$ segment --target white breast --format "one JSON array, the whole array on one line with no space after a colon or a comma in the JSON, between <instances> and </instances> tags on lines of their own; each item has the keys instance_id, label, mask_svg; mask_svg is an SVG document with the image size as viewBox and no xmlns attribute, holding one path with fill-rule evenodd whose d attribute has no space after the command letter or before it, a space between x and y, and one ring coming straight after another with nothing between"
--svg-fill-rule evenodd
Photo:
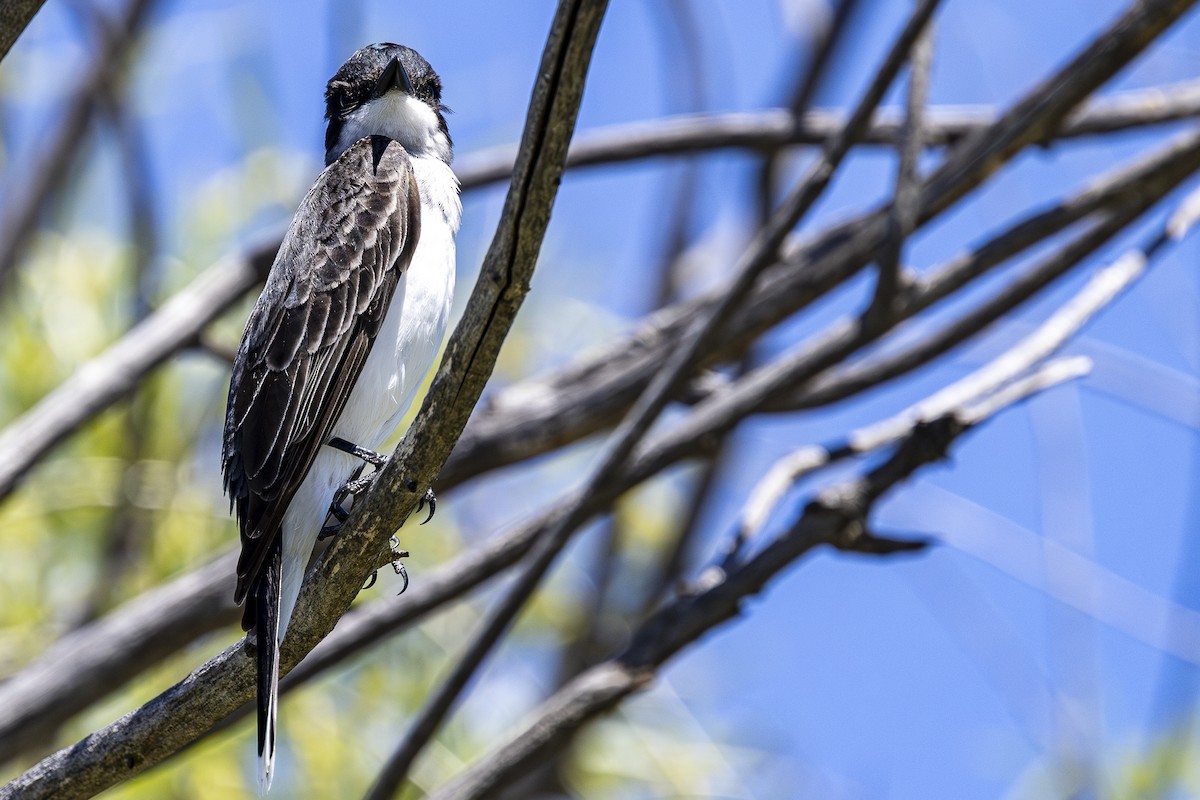
<instances>
[{"instance_id":1,"label":"white breast","mask_svg":"<svg viewBox=\"0 0 1200 800\"><path fill-rule=\"evenodd\" d=\"M333 435L372 450L378 450L396 429L439 350L450 313L455 279L455 239L461 215L456 178L447 164L434 156L412 158L422 202L420 238L408 269L400 279L381 328L346 405L333 430ZM349 479L362 462L355 457L323 446L285 513L283 525L283 567L280 618L280 641L286 630L309 557L336 491Z\"/></svg>"},{"instance_id":2,"label":"white breast","mask_svg":"<svg viewBox=\"0 0 1200 800\"><path fill-rule=\"evenodd\" d=\"M422 200L420 239L407 271L400 279L382 327L344 410L333 430L335 435L371 449L379 448L391 435L410 404L422 380L430 368L440 346L449 317L455 278L455 238L461 213L457 195L457 184L449 167L438 158L425 157L412 159Z\"/></svg>"}]
</instances>

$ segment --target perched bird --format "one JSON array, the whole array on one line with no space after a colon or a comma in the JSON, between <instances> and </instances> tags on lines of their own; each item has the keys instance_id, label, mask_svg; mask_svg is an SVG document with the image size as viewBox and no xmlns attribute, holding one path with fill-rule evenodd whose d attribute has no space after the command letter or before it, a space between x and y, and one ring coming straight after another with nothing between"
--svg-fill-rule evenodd
<instances>
[{"instance_id":1,"label":"perched bird","mask_svg":"<svg viewBox=\"0 0 1200 800\"><path fill-rule=\"evenodd\" d=\"M264 794L272 782L276 741L279 652L319 532L337 493L395 430L438 351L449 316L455 275L455 240L461 214L457 180L451 169L452 143L444 116L440 78L422 56L408 47L383 42L362 48L341 66L326 86L325 168L299 205L248 322L234 362L224 432L222 462L225 487L239 522L241 546L235 600L245 603L242 627L251 632L257 664L259 789Z\"/></svg>"}]
</instances>

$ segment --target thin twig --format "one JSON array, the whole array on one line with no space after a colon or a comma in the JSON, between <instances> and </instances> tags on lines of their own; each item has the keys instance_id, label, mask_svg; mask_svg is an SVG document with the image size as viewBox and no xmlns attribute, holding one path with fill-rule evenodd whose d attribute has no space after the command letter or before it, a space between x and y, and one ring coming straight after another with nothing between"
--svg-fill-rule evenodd
<instances>
[{"instance_id":1,"label":"thin twig","mask_svg":"<svg viewBox=\"0 0 1200 800\"><path fill-rule=\"evenodd\" d=\"M835 54L848 38L849 25L861 0L840 0L835 6L827 25L821 26L818 40L809 48L811 52L804 69L799 72L788 107L793 120L805 118L834 58ZM758 219L765 225L774 207L781 152L773 149L767 155L759 169L758 184ZM842 126L830 131L828 138L832 138Z\"/></svg>"},{"instance_id":2,"label":"thin twig","mask_svg":"<svg viewBox=\"0 0 1200 800\"><path fill-rule=\"evenodd\" d=\"M616 125L582 134L572 146L567 166L575 169L665 157L677 157L723 149L738 149L764 154L795 146L820 146L845 125L845 112L827 109L811 109L798 121L788 109L769 109L764 111L669 116L654 120ZM1127 91L1095 100L1073 114L1042 144L1115 133L1171 123L1200 116L1200 81L1189 81L1175 85ZM925 147L947 147L996 124L1000 118L997 110L976 106L935 106L927 109ZM464 156L457 169L465 190L502 182L510 176L515 146L501 145ZM893 111L881 110L856 144L863 146L896 147L902 140L904 116Z\"/></svg>"}]
</instances>

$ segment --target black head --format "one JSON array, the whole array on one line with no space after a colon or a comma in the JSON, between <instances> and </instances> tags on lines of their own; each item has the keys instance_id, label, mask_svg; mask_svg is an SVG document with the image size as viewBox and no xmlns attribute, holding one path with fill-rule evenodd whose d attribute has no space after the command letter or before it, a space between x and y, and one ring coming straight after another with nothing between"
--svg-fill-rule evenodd
<instances>
[{"instance_id":1,"label":"black head","mask_svg":"<svg viewBox=\"0 0 1200 800\"><path fill-rule=\"evenodd\" d=\"M393 43L377 43L359 49L342 65L328 83L325 94L327 128L325 142L327 163L331 162L351 144L364 136L375 134L395 139L415 155L434 154L449 163L453 147L443 114L450 110L441 103L441 80L427 61L413 49Z\"/></svg>"}]
</instances>

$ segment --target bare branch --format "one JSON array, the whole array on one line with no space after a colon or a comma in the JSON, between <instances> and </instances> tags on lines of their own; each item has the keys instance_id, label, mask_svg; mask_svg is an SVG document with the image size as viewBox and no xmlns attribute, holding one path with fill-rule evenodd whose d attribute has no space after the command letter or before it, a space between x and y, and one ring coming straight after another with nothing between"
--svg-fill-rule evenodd
<instances>
[{"instance_id":1,"label":"bare branch","mask_svg":"<svg viewBox=\"0 0 1200 800\"><path fill-rule=\"evenodd\" d=\"M108 615L63 637L14 677L0 685L0 708L4 709L0 727L0 752L5 760L23 751L48 744L64 720L125 684L145 668L187 646L199 634L236 620L238 612L232 601L233 582L236 554L231 552L169 584L145 592L121 608L121 613Z\"/></svg>"},{"instance_id":2,"label":"bare branch","mask_svg":"<svg viewBox=\"0 0 1200 800\"><path fill-rule=\"evenodd\" d=\"M892 202L888 219L888 233L878 257L878 274L875 292L870 305L865 313L868 324L887 316L898 302L897 292L901 290L901 261L906 240L916 226L920 202L920 183L917 171L918 161L924 147L926 103L932 63L933 33L932 28L924 33L913 49L904 129L899 151L899 158Z\"/></svg>"},{"instance_id":3,"label":"bare branch","mask_svg":"<svg viewBox=\"0 0 1200 800\"><path fill-rule=\"evenodd\" d=\"M1089 189L1057 207L1025 220L924 279L906 299L907 311L900 316L911 316L916 310L912 302L925 309L927 301L944 298L979 277L985 271L999 263L995 257L1042 226L1061 222L1063 213L1073 216L1113 189L1124 199L1114 207L1128 210L1143 188L1157 184L1156 195L1160 197L1200 168L1200 130L1180 138L1130 168L1126 168L1093 184ZM1063 273L1068 264L1051 259L1009 284L986 303L910 346L866 361L835 368L808 385L774 397L771 410L791 410L823 405L841 400L909 372L969 338ZM1157 248L1170 230L1168 226L1147 252Z\"/></svg>"},{"instance_id":4,"label":"bare branch","mask_svg":"<svg viewBox=\"0 0 1200 800\"><path fill-rule=\"evenodd\" d=\"M759 533L773 509L797 481L834 461L870 452L892 443L905 436L915 423L930 421L959 410L969 418L991 416L995 406L1005 407L1013 402L1003 388L1058 350L1093 318L1143 276L1160 242L1180 240L1189 226L1178 223L1182 216L1173 213L1149 246L1128 252L1111 265L1099 271L1080 291L1034 331L1003 354L976 371L888 419L853 432L837 443L799 448L775 463L753 490L743 509L734 547ZM1044 381L1075 377L1080 365L1066 360L1058 370L1042 375L1032 387L1023 384L1014 390L1018 397L1046 388ZM1200 198L1200 190L1194 190L1179 206L1183 213Z\"/></svg>"},{"instance_id":5,"label":"bare branch","mask_svg":"<svg viewBox=\"0 0 1200 800\"><path fill-rule=\"evenodd\" d=\"M842 0L836 3L827 24L816 26L816 42L810 42L808 62L795 83L789 105L789 111L792 119L803 119L824 79L836 53L848 37L851 22L860 4L859 0ZM759 170L758 181L758 218L763 225L769 220L775 201L781 154L777 149L767 154ZM846 125L844 123L830 133L823 141L827 141ZM812 11L812 16L817 17L819 12Z\"/></svg>"},{"instance_id":6,"label":"bare branch","mask_svg":"<svg viewBox=\"0 0 1200 800\"><path fill-rule=\"evenodd\" d=\"M567 167L575 169L663 157L684 156L721 149L737 149L767 153L793 146L820 146L846 124L844 112L819 108L807 112L798 120L786 108L719 114L686 114L649 121L616 125L581 135L571 147ZM1127 91L1091 102L1069 117L1047 143L1108 134L1170 123L1200 115L1200 81L1189 81L1173 86ZM975 106L935 106L928 109L924 140L926 148L950 146L997 123L999 118L996 110ZM509 178L515 146L504 145L464 156L458 169L465 190L500 182ZM903 140L904 115L885 110L876 114L871 125L857 143L861 145L894 147Z\"/></svg>"}]
</instances>

